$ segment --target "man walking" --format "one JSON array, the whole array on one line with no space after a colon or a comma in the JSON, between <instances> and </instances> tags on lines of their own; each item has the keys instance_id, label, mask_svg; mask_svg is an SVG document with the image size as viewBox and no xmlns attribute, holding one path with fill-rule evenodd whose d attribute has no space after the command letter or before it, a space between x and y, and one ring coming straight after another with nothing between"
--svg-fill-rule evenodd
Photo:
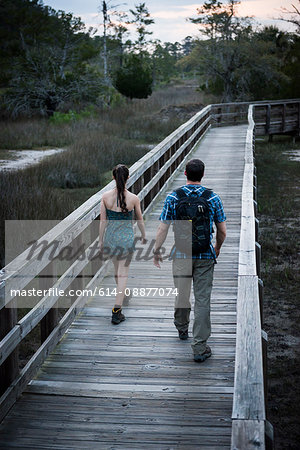
<instances>
[{"instance_id":1,"label":"man walking","mask_svg":"<svg viewBox=\"0 0 300 450\"><path fill-rule=\"evenodd\" d=\"M205 167L203 162L199 159L192 159L186 164L185 174L187 178L186 184L167 196L160 218L161 223L158 227L154 249L154 263L159 269L162 258L161 248L167 236L170 223L173 223L175 234L175 244L171 252L174 285L177 290L175 301L174 322L179 334L179 338L183 340L188 339L188 330L191 307L190 298L191 285L192 279L195 300L192 348L195 362L202 362L211 356L211 348L206 344L211 333L210 310L210 302L213 279L214 265L226 236L226 218L220 197L210 190L201 185ZM176 236L176 226L183 217L191 224L190 233L190 240L192 251L188 251L188 244L184 247ZM213 223L216 227L216 241L215 246L212 245ZM206 221L207 221L208 236L205 237ZM195 204L197 209L188 209ZM196 212L188 215L191 210ZM184 210L186 215L181 215Z\"/></svg>"}]
</instances>

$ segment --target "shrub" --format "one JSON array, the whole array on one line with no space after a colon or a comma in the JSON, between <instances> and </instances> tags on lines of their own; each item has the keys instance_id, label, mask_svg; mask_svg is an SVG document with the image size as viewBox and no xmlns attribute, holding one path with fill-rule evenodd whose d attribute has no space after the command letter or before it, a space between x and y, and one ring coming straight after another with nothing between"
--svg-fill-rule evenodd
<instances>
[{"instance_id":1,"label":"shrub","mask_svg":"<svg viewBox=\"0 0 300 450\"><path fill-rule=\"evenodd\" d=\"M130 98L137 98L141 99L144 98L148 98L152 93L152 86L153 80L151 72L151 68L139 57L135 55L130 55L125 66L119 69L116 73L115 77L114 84L117 90L123 95Z\"/></svg>"},{"instance_id":2,"label":"shrub","mask_svg":"<svg viewBox=\"0 0 300 450\"><path fill-rule=\"evenodd\" d=\"M68 123L72 121L78 120L95 116L96 114L96 108L92 105L90 105L80 112L76 112L72 110L69 110L68 113L64 113L57 111L55 111L51 117L49 119L50 122L55 124Z\"/></svg>"}]
</instances>

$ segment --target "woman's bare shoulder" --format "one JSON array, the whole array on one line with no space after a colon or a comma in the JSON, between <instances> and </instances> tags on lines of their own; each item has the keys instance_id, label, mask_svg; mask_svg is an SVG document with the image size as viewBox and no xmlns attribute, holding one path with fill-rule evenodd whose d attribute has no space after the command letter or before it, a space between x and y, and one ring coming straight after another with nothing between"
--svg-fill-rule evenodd
<instances>
[{"instance_id":1,"label":"woman's bare shoulder","mask_svg":"<svg viewBox=\"0 0 300 450\"><path fill-rule=\"evenodd\" d=\"M127 191L128 198L134 202L135 202L139 201L139 197L135 194L134 194L129 191Z\"/></svg>"},{"instance_id":2,"label":"woman's bare shoulder","mask_svg":"<svg viewBox=\"0 0 300 450\"><path fill-rule=\"evenodd\" d=\"M102 194L102 199L106 199L110 197L112 197L110 196L114 193L114 189L110 189L112 190L107 191Z\"/></svg>"}]
</instances>

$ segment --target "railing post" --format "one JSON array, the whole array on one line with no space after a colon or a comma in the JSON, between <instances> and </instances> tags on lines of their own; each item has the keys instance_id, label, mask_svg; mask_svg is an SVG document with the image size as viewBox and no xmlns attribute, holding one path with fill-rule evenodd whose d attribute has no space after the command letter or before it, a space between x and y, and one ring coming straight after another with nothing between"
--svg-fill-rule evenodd
<instances>
[{"instance_id":1,"label":"railing post","mask_svg":"<svg viewBox=\"0 0 300 450\"><path fill-rule=\"evenodd\" d=\"M265 107L267 108L266 113L266 119L265 134L268 135L269 135L269 141L272 141L272 135L270 133L271 115L271 105L269 104Z\"/></svg>"},{"instance_id":2,"label":"railing post","mask_svg":"<svg viewBox=\"0 0 300 450\"><path fill-rule=\"evenodd\" d=\"M143 173L140 178L139 185L139 192L142 191L143 188L145 184L144 179L144 177L145 173ZM141 208L142 212L144 211L145 207L144 207L145 205L144 198L143 198L140 203L141 203Z\"/></svg>"},{"instance_id":3,"label":"railing post","mask_svg":"<svg viewBox=\"0 0 300 450\"><path fill-rule=\"evenodd\" d=\"M221 124L222 120L222 109L220 106L217 111L217 115L218 115L217 119L217 123L220 124Z\"/></svg>"},{"instance_id":4,"label":"railing post","mask_svg":"<svg viewBox=\"0 0 300 450\"><path fill-rule=\"evenodd\" d=\"M46 340L52 331L58 323L58 313L57 302L41 320L40 325L40 331L41 333L40 338L42 343ZM53 286L54 282L54 261L52 261L40 272L39 279L39 289L46 290Z\"/></svg>"},{"instance_id":5,"label":"railing post","mask_svg":"<svg viewBox=\"0 0 300 450\"><path fill-rule=\"evenodd\" d=\"M259 230L259 221L257 217L255 217L255 241L258 242Z\"/></svg>"},{"instance_id":6,"label":"railing post","mask_svg":"<svg viewBox=\"0 0 300 450\"><path fill-rule=\"evenodd\" d=\"M254 216L257 217L258 213L258 206L257 201L253 200L254 210Z\"/></svg>"},{"instance_id":7,"label":"railing post","mask_svg":"<svg viewBox=\"0 0 300 450\"><path fill-rule=\"evenodd\" d=\"M272 424L267 420L265 422L265 442L266 450L273 450L275 449L274 436L274 432Z\"/></svg>"},{"instance_id":8,"label":"railing post","mask_svg":"<svg viewBox=\"0 0 300 450\"><path fill-rule=\"evenodd\" d=\"M285 102L282 106L282 130L283 134L285 132L286 118L286 104Z\"/></svg>"},{"instance_id":9,"label":"railing post","mask_svg":"<svg viewBox=\"0 0 300 450\"><path fill-rule=\"evenodd\" d=\"M262 341L262 346L263 366L264 385L264 389L265 407L267 410L267 396L268 392L267 373L267 352L268 336L266 332L262 329L261 331Z\"/></svg>"},{"instance_id":10,"label":"railing post","mask_svg":"<svg viewBox=\"0 0 300 450\"><path fill-rule=\"evenodd\" d=\"M253 197L255 202L257 203L257 188L254 184L253 186Z\"/></svg>"},{"instance_id":11,"label":"railing post","mask_svg":"<svg viewBox=\"0 0 300 450\"><path fill-rule=\"evenodd\" d=\"M296 132L299 137L300 135L300 101L298 104L298 119L297 130ZM298 130L298 134L297 132Z\"/></svg>"},{"instance_id":12,"label":"railing post","mask_svg":"<svg viewBox=\"0 0 300 450\"><path fill-rule=\"evenodd\" d=\"M265 323L264 322L264 310L263 306L264 290L264 285L262 279L258 278L258 288L259 296L260 312L261 324Z\"/></svg>"},{"instance_id":13,"label":"railing post","mask_svg":"<svg viewBox=\"0 0 300 450\"><path fill-rule=\"evenodd\" d=\"M95 238L100 238L99 237L100 215L99 213L99 216L95 218L95 220L91 223L90 228L90 240L91 244L97 239ZM91 276L94 277L100 267L100 257L99 253L95 252L95 253L92 258L91 257L90 264ZM98 244L99 246L99 241Z\"/></svg>"},{"instance_id":14,"label":"railing post","mask_svg":"<svg viewBox=\"0 0 300 450\"><path fill-rule=\"evenodd\" d=\"M255 244L256 262L257 275L260 279L261 273L261 246L257 241Z\"/></svg>"},{"instance_id":15,"label":"railing post","mask_svg":"<svg viewBox=\"0 0 300 450\"><path fill-rule=\"evenodd\" d=\"M267 411L268 397L268 364L267 355L268 337L268 333L261 329L262 343L262 350L263 364L264 386L264 393L265 407ZM267 420L265 422L265 446L266 450L274 450L274 432L272 424Z\"/></svg>"},{"instance_id":16,"label":"railing post","mask_svg":"<svg viewBox=\"0 0 300 450\"><path fill-rule=\"evenodd\" d=\"M19 373L19 367L18 363L19 351L17 347L3 363L0 367L0 397L16 378ZM0 312L0 341L7 335L17 322L17 308L13 308L14 303L10 302L10 307L4 307Z\"/></svg>"},{"instance_id":17,"label":"railing post","mask_svg":"<svg viewBox=\"0 0 300 450\"><path fill-rule=\"evenodd\" d=\"M82 235L80 234L73 240L72 244L72 248L75 255L76 253L76 258L74 259L77 259L81 257L81 252L80 254L82 244L83 242ZM78 290L82 290L84 286L84 283L83 274L80 274L74 279L73 284L73 288L75 291ZM74 301L77 296L75 297L74 295Z\"/></svg>"}]
</instances>

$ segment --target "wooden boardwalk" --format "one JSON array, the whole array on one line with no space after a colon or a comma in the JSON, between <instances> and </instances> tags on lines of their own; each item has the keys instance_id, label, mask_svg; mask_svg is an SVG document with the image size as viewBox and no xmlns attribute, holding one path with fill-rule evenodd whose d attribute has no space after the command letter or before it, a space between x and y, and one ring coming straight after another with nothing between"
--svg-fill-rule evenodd
<instances>
[{"instance_id":1,"label":"wooden boardwalk","mask_svg":"<svg viewBox=\"0 0 300 450\"><path fill-rule=\"evenodd\" d=\"M185 449L193 448L214 449L230 449L232 420L231 422L234 373L237 285L241 209L241 198L247 125L234 126L210 129L192 155L202 159L207 166L203 184L221 195L227 217L228 235L216 267L212 299L212 335L209 341L213 354L211 358L201 364L193 362L190 341L180 341L173 323L173 296L132 297L124 310L127 320L116 327L110 323L112 297L95 296L72 325L0 426L0 448L39 449ZM154 267L152 262L133 262L130 268L129 287L172 287L171 263L166 261L160 271ZM164 197L167 193L186 182L183 174L176 177L156 202L152 211L147 218L147 228L150 235L155 232ZM102 284L104 289L114 287L113 276L107 276ZM170 230L168 240L173 240Z\"/></svg>"}]
</instances>

